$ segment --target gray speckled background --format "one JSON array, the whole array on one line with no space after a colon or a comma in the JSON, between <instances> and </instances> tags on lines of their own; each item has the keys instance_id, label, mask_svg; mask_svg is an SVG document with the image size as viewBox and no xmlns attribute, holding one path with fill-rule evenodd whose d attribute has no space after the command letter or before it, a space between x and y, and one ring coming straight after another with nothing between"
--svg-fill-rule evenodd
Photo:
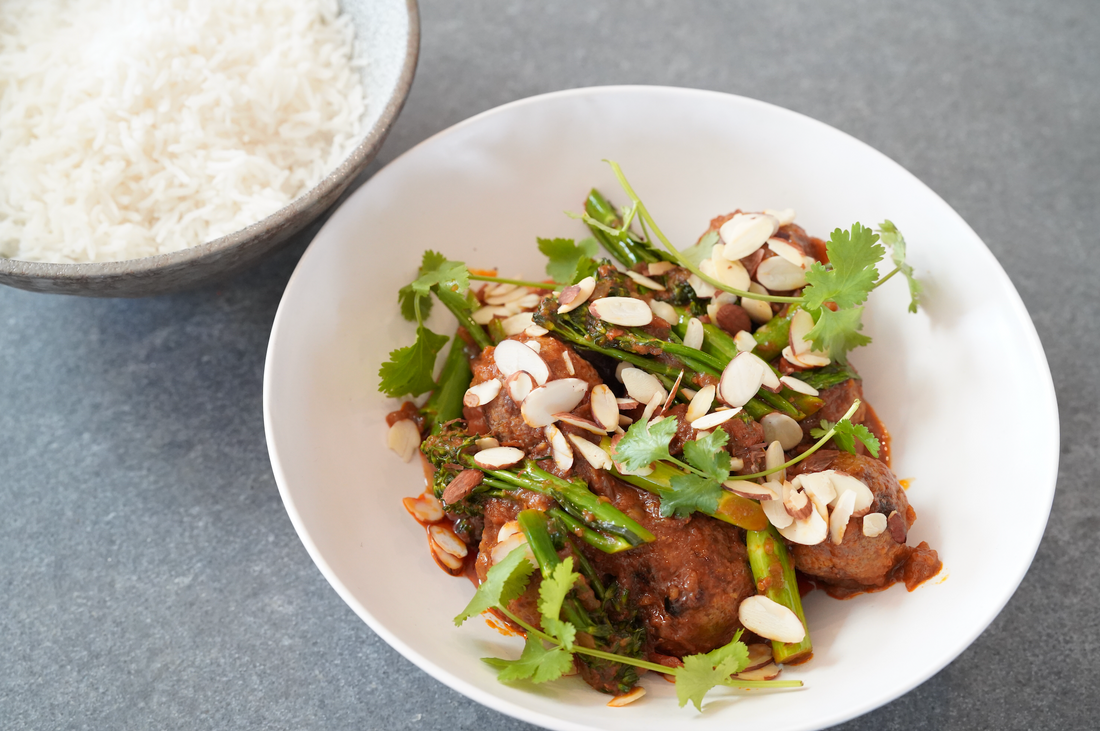
<instances>
[{"instance_id":1,"label":"gray speckled background","mask_svg":"<svg viewBox=\"0 0 1100 731\"><path fill-rule=\"evenodd\" d=\"M0 597L0 727L20 729L514 729L523 725L464 699L409 664L355 617L312 565L281 505L267 459L261 412L261 382L267 335L283 287L315 227L275 258L221 286L155 299L109 302L0 290ZM790 108L842 129L896 159L945 198L977 231L1009 272L1036 323L1053 370L1061 408L1062 463L1052 516L1034 565L1001 616L957 661L913 692L842 729L1085 729L1100 726L1100 561L1100 433L1095 415L1100 404L1100 266L1094 238L1100 224L1100 6L1092 0L1069 2L563 2L541 3L426 0L422 5L422 56L412 95L372 171L426 137L477 112L524 96L575 86L627 83L680 85L739 93ZM1021 423L1006 443L1005 459L1027 459L1027 404L1020 404Z\"/></svg>"}]
</instances>

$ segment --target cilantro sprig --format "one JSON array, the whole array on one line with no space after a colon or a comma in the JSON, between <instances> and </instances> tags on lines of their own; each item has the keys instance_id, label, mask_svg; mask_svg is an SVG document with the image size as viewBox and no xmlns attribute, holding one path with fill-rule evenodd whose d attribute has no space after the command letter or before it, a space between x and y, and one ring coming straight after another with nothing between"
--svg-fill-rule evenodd
<instances>
[{"instance_id":1,"label":"cilantro sprig","mask_svg":"<svg viewBox=\"0 0 1100 731\"><path fill-rule=\"evenodd\" d=\"M845 451L855 454L855 442L859 440L873 457L878 458L881 445L878 439L870 431L867 427L861 424L854 424L846 420L833 424L822 418L819 427L811 429L811 435L815 438L822 438L832 430L832 438L837 447Z\"/></svg>"},{"instance_id":2,"label":"cilantro sprig","mask_svg":"<svg viewBox=\"0 0 1100 731\"><path fill-rule=\"evenodd\" d=\"M759 681L739 680L734 676L748 666L748 653L739 631L729 643L708 653L684 656L682 667L674 668L637 658L586 647L576 642L577 629L571 622L561 619L562 605L581 575L573 571L573 559L569 556L543 577L539 589L538 607L542 629L532 626L509 609L509 604L525 590L534 567L527 559L525 547L519 546L491 568L469 604L455 619L456 626L488 609L495 609L525 631L527 640L518 659L482 658L484 662L497 670L498 681L507 682L526 680L537 684L557 680L572 668L574 655L578 654L670 675L675 679L678 700L681 707L690 702L701 712L706 693L719 686L746 688L793 688L803 686L801 681Z\"/></svg>"}]
</instances>

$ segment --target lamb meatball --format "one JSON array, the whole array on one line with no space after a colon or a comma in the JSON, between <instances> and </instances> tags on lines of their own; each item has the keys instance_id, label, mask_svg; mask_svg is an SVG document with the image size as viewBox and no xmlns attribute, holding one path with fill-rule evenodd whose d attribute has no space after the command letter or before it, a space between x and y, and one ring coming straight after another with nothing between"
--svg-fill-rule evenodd
<instances>
[{"instance_id":1,"label":"lamb meatball","mask_svg":"<svg viewBox=\"0 0 1100 731\"><path fill-rule=\"evenodd\" d=\"M882 462L867 456L823 449L792 468L789 475L834 470L850 475L869 487L875 497L869 510L890 517L890 527L874 538L865 536L862 529L862 516L850 518L841 544L837 545L828 539L817 545L791 545L791 553L797 570L832 587L856 591L883 588L896 581L898 571L909 559L912 549L905 544L905 537L916 516L893 472Z\"/></svg>"}]
</instances>

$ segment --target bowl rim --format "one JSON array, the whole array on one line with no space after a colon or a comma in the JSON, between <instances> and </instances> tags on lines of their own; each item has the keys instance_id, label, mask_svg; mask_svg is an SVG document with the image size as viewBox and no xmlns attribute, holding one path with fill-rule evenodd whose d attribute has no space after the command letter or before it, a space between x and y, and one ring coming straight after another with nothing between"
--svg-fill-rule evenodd
<instances>
[{"instance_id":1,"label":"bowl rim","mask_svg":"<svg viewBox=\"0 0 1100 731\"><path fill-rule=\"evenodd\" d=\"M263 219L231 233L195 246L172 252L116 261L71 263L39 262L0 257L0 277L10 275L28 279L48 279L57 282L77 282L89 279L124 277L130 278L198 261L238 247L254 239L265 240L286 228L288 221L344 187L369 163L402 109L410 91L419 57L420 27L418 0L405 0L408 25L403 62L394 86L395 92L387 101L378 119L340 164L305 193Z\"/></svg>"}]
</instances>

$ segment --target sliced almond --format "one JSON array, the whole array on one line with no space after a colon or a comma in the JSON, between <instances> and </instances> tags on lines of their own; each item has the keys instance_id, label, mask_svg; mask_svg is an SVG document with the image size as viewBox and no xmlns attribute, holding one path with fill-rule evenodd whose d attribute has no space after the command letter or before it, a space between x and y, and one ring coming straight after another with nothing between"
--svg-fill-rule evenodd
<instances>
[{"instance_id":1,"label":"sliced almond","mask_svg":"<svg viewBox=\"0 0 1100 731\"><path fill-rule=\"evenodd\" d=\"M793 263L780 256L763 259L756 269L755 274L756 280L770 291L786 291L798 289L806 285L805 272L800 266Z\"/></svg>"},{"instance_id":2,"label":"sliced almond","mask_svg":"<svg viewBox=\"0 0 1100 731\"><path fill-rule=\"evenodd\" d=\"M555 425L551 424L545 427L545 433L551 446L551 454L555 464L559 470L566 471L572 467L573 461L573 452L564 434Z\"/></svg>"},{"instance_id":3,"label":"sliced almond","mask_svg":"<svg viewBox=\"0 0 1100 731\"><path fill-rule=\"evenodd\" d=\"M490 553L491 558L494 565L499 563L514 550L518 549L523 550L528 561L537 568L537 562L534 558L525 536L522 532L516 532L501 540L493 547Z\"/></svg>"},{"instance_id":4,"label":"sliced almond","mask_svg":"<svg viewBox=\"0 0 1100 731\"><path fill-rule=\"evenodd\" d=\"M513 466L522 461L525 457L523 450L513 447L505 447L501 446L480 451L474 455L474 461L481 467L488 469L502 469Z\"/></svg>"},{"instance_id":5,"label":"sliced almond","mask_svg":"<svg viewBox=\"0 0 1100 731\"><path fill-rule=\"evenodd\" d=\"M794 519L787 511L781 498L772 500L764 500L760 502L762 509L771 524L776 528L781 531L793 525Z\"/></svg>"},{"instance_id":6,"label":"sliced almond","mask_svg":"<svg viewBox=\"0 0 1100 731\"><path fill-rule=\"evenodd\" d=\"M829 515L828 508L829 503L835 499L836 494L828 475L824 473L805 473L794 478L791 484L804 490L822 518L828 520Z\"/></svg>"},{"instance_id":7,"label":"sliced almond","mask_svg":"<svg viewBox=\"0 0 1100 731\"><path fill-rule=\"evenodd\" d=\"M454 505L469 496L472 492L483 480L484 474L481 470L473 469L465 469L452 479L443 492L443 501L448 505Z\"/></svg>"},{"instance_id":8,"label":"sliced almond","mask_svg":"<svg viewBox=\"0 0 1100 731\"><path fill-rule=\"evenodd\" d=\"M504 340L494 348L494 361L497 367L506 378L519 371L525 371L533 377L537 385L544 385L549 377L549 368L539 355L519 341L513 340Z\"/></svg>"},{"instance_id":9,"label":"sliced almond","mask_svg":"<svg viewBox=\"0 0 1100 731\"><path fill-rule=\"evenodd\" d=\"M420 431L414 421L407 419L401 419L390 426L387 433L387 447L396 453L406 463L410 461L419 448L421 441Z\"/></svg>"},{"instance_id":10,"label":"sliced almond","mask_svg":"<svg viewBox=\"0 0 1100 731\"><path fill-rule=\"evenodd\" d=\"M780 382L792 390L806 395L815 396L819 396L819 391L805 382L790 375L780 377Z\"/></svg>"},{"instance_id":11,"label":"sliced almond","mask_svg":"<svg viewBox=\"0 0 1100 731\"><path fill-rule=\"evenodd\" d=\"M532 339L524 341L523 344L537 354L541 352L541 343L537 340Z\"/></svg>"},{"instance_id":12,"label":"sliced almond","mask_svg":"<svg viewBox=\"0 0 1100 731\"><path fill-rule=\"evenodd\" d=\"M431 537L440 548L455 557L462 558L468 554L468 549L465 543L458 538L449 525L443 524L436 524L430 526L428 530Z\"/></svg>"},{"instance_id":13,"label":"sliced almond","mask_svg":"<svg viewBox=\"0 0 1100 731\"><path fill-rule=\"evenodd\" d=\"M421 496L404 498L402 502L407 511L417 520L425 525L434 523L442 520L444 516L442 504L430 491L425 491Z\"/></svg>"},{"instance_id":14,"label":"sliced almond","mask_svg":"<svg viewBox=\"0 0 1100 731\"><path fill-rule=\"evenodd\" d=\"M482 293L484 297L492 297L501 296L516 290L519 285L507 283L486 283Z\"/></svg>"},{"instance_id":15,"label":"sliced almond","mask_svg":"<svg viewBox=\"0 0 1100 731\"><path fill-rule=\"evenodd\" d=\"M683 340L683 345L697 350L701 350L704 342L704 330L702 322L697 318L693 317L688 320L685 334Z\"/></svg>"},{"instance_id":16,"label":"sliced almond","mask_svg":"<svg viewBox=\"0 0 1100 731\"><path fill-rule=\"evenodd\" d=\"M624 327L639 327L651 324L653 317L653 312L645 301L629 297L606 297L591 301L588 308L592 315L603 321Z\"/></svg>"},{"instance_id":17,"label":"sliced almond","mask_svg":"<svg viewBox=\"0 0 1100 731\"><path fill-rule=\"evenodd\" d=\"M888 520L886 516L881 513L869 513L863 517L862 524L862 530L865 537L876 537L884 532L887 528Z\"/></svg>"},{"instance_id":18,"label":"sliced almond","mask_svg":"<svg viewBox=\"0 0 1100 731\"><path fill-rule=\"evenodd\" d=\"M511 314L507 308L496 306L483 306L471 313L471 319L478 324L482 325L486 325L497 317L505 317Z\"/></svg>"},{"instance_id":19,"label":"sliced almond","mask_svg":"<svg viewBox=\"0 0 1100 731\"><path fill-rule=\"evenodd\" d=\"M713 404L716 390L715 385L706 385L697 392L691 399L684 418L690 423L703 416L709 412Z\"/></svg>"},{"instance_id":20,"label":"sliced almond","mask_svg":"<svg viewBox=\"0 0 1100 731\"><path fill-rule=\"evenodd\" d=\"M641 421L649 421L650 419L663 404L665 396L659 393L655 393L643 411L641 418Z\"/></svg>"},{"instance_id":21,"label":"sliced almond","mask_svg":"<svg viewBox=\"0 0 1100 731\"><path fill-rule=\"evenodd\" d=\"M736 290L746 291L751 283L751 279L748 272L740 261L731 261L723 257L713 257L716 279L726 286Z\"/></svg>"},{"instance_id":22,"label":"sliced almond","mask_svg":"<svg viewBox=\"0 0 1100 731\"><path fill-rule=\"evenodd\" d=\"M908 528L902 515L895 510L891 512L887 519L887 527L894 541L899 544L905 544L906 542Z\"/></svg>"},{"instance_id":23,"label":"sliced almond","mask_svg":"<svg viewBox=\"0 0 1100 731\"><path fill-rule=\"evenodd\" d=\"M784 209L765 209L764 213L771 215L776 218L780 226L790 225L795 219L796 213L793 208L788 208Z\"/></svg>"},{"instance_id":24,"label":"sliced almond","mask_svg":"<svg viewBox=\"0 0 1100 731\"><path fill-rule=\"evenodd\" d=\"M533 319L533 313L529 312L523 312L511 316L503 320L501 324L504 333L508 336L518 335L534 324Z\"/></svg>"},{"instance_id":25,"label":"sliced almond","mask_svg":"<svg viewBox=\"0 0 1100 731\"><path fill-rule=\"evenodd\" d=\"M549 330L536 324L532 324L522 332L530 337L540 337L549 333Z\"/></svg>"},{"instance_id":26,"label":"sliced almond","mask_svg":"<svg viewBox=\"0 0 1100 731\"><path fill-rule=\"evenodd\" d=\"M512 520L504 523L498 530L496 538L497 542L501 542L516 534L521 533L521 529L517 520Z\"/></svg>"},{"instance_id":27,"label":"sliced almond","mask_svg":"<svg viewBox=\"0 0 1100 731\"><path fill-rule=\"evenodd\" d=\"M462 558L452 554L440 546L429 533L429 549L435 559L444 566L451 572L457 572L462 569L464 563ZM438 526L432 526L433 529Z\"/></svg>"},{"instance_id":28,"label":"sliced almond","mask_svg":"<svg viewBox=\"0 0 1100 731\"><path fill-rule=\"evenodd\" d=\"M507 377L505 383L505 387L513 402L517 404L521 404L535 387L535 382L533 377L525 371L520 370Z\"/></svg>"},{"instance_id":29,"label":"sliced almond","mask_svg":"<svg viewBox=\"0 0 1100 731\"><path fill-rule=\"evenodd\" d=\"M748 663L742 672L752 671L765 666L773 662L773 652L771 644L757 643L747 645L748 659Z\"/></svg>"},{"instance_id":30,"label":"sliced almond","mask_svg":"<svg viewBox=\"0 0 1100 731\"><path fill-rule=\"evenodd\" d=\"M752 352L757 345L757 342L751 333L745 330L738 331L733 339L737 347L740 352Z\"/></svg>"},{"instance_id":31,"label":"sliced almond","mask_svg":"<svg viewBox=\"0 0 1100 731\"><path fill-rule=\"evenodd\" d=\"M815 325L812 315L805 310L799 309L791 316L789 331L789 345L796 356L812 351L812 343L805 338Z\"/></svg>"},{"instance_id":32,"label":"sliced almond","mask_svg":"<svg viewBox=\"0 0 1100 731\"><path fill-rule=\"evenodd\" d=\"M721 410L709 413L689 423L695 430L711 430L724 423L742 411L741 407L737 407L731 409Z\"/></svg>"},{"instance_id":33,"label":"sliced almond","mask_svg":"<svg viewBox=\"0 0 1100 731\"><path fill-rule=\"evenodd\" d=\"M576 284L565 287L558 295L558 303L557 314L564 314L575 309L584 303L591 295L595 286L595 279L589 275Z\"/></svg>"},{"instance_id":34,"label":"sliced almond","mask_svg":"<svg viewBox=\"0 0 1100 731\"><path fill-rule=\"evenodd\" d=\"M771 215L759 213L736 214L719 228L720 239L725 243L723 257L729 260L738 260L753 253L777 232L779 225L778 220Z\"/></svg>"},{"instance_id":35,"label":"sliced almond","mask_svg":"<svg viewBox=\"0 0 1100 731\"><path fill-rule=\"evenodd\" d=\"M840 497L846 492L850 491L855 493L852 516L861 517L866 514L869 510L874 500L874 494L867 485L855 478L842 472L836 471L831 471L830 478L831 483L837 492L837 498L829 504L834 508L839 504Z\"/></svg>"},{"instance_id":36,"label":"sliced almond","mask_svg":"<svg viewBox=\"0 0 1100 731\"><path fill-rule=\"evenodd\" d=\"M703 280L693 272L688 279L688 283L692 288L699 299L708 299L714 296L717 290L712 284ZM709 276L713 276L714 272L712 263L708 268L709 259L700 263L700 271Z\"/></svg>"},{"instance_id":37,"label":"sliced almond","mask_svg":"<svg viewBox=\"0 0 1100 731\"><path fill-rule=\"evenodd\" d=\"M577 435L569 434L567 436L569 440L585 460L595 469L610 469L613 465L611 458L601 447Z\"/></svg>"},{"instance_id":38,"label":"sliced almond","mask_svg":"<svg viewBox=\"0 0 1100 731\"><path fill-rule=\"evenodd\" d=\"M553 423L555 413L572 411L583 399L588 389L588 384L584 380L575 378L564 378L548 382L545 386L534 389L523 402L521 409L521 415L527 425L534 427L542 427Z\"/></svg>"},{"instance_id":39,"label":"sliced almond","mask_svg":"<svg viewBox=\"0 0 1100 731\"><path fill-rule=\"evenodd\" d=\"M774 470L785 463L786 459L782 445L777 441L771 441L765 451L765 466L766 470ZM786 481L786 472L784 468L770 474L768 479L780 482Z\"/></svg>"},{"instance_id":40,"label":"sliced almond","mask_svg":"<svg viewBox=\"0 0 1100 731\"><path fill-rule=\"evenodd\" d=\"M844 535L855 505L856 495L855 491L845 491L839 498L831 514L829 522L831 539L834 544L839 545L843 542Z\"/></svg>"},{"instance_id":41,"label":"sliced almond","mask_svg":"<svg viewBox=\"0 0 1100 731\"><path fill-rule=\"evenodd\" d=\"M659 291L665 291L665 286L653 280L648 277L631 270L628 270L624 273L636 283L649 289Z\"/></svg>"},{"instance_id":42,"label":"sliced almond","mask_svg":"<svg viewBox=\"0 0 1100 731\"><path fill-rule=\"evenodd\" d=\"M795 355L791 347L788 345L782 349L782 355L788 362L797 367L804 368L814 368L827 366L831 362L830 358L819 355L817 352L809 352L805 353L800 356Z\"/></svg>"},{"instance_id":43,"label":"sliced almond","mask_svg":"<svg viewBox=\"0 0 1100 731\"><path fill-rule=\"evenodd\" d=\"M556 420L571 425L600 436L606 435L611 429L604 429L599 425L593 421L583 418L567 412L561 412L552 415Z\"/></svg>"},{"instance_id":44,"label":"sliced almond","mask_svg":"<svg viewBox=\"0 0 1100 731\"><path fill-rule=\"evenodd\" d=\"M606 431L613 429L618 423L619 410L614 393L604 384L598 384L591 389L590 406L595 423Z\"/></svg>"},{"instance_id":45,"label":"sliced almond","mask_svg":"<svg viewBox=\"0 0 1100 731\"><path fill-rule=\"evenodd\" d=\"M475 444L479 450L489 449L490 448L500 446L499 441L493 437L483 437L475 440Z\"/></svg>"},{"instance_id":46,"label":"sliced almond","mask_svg":"<svg viewBox=\"0 0 1100 731\"><path fill-rule=\"evenodd\" d=\"M620 431L622 427L627 427L632 424L634 420L630 417L624 414L619 415L618 426L620 427Z\"/></svg>"},{"instance_id":47,"label":"sliced almond","mask_svg":"<svg viewBox=\"0 0 1100 731\"><path fill-rule=\"evenodd\" d=\"M743 406L752 399L760 388L765 378L765 370L770 371L761 359L750 353L742 352L733 358L723 371L718 387L718 395L726 403L732 406Z\"/></svg>"},{"instance_id":48,"label":"sliced almond","mask_svg":"<svg viewBox=\"0 0 1100 731\"><path fill-rule=\"evenodd\" d=\"M571 356L567 350L562 350L562 359L567 371L571 376L575 374L575 369L572 360Z\"/></svg>"},{"instance_id":49,"label":"sliced almond","mask_svg":"<svg viewBox=\"0 0 1100 731\"><path fill-rule=\"evenodd\" d=\"M759 324L765 323L772 319L773 313L771 306L768 302L748 297L743 297L740 302L741 306L745 309L754 323ZM756 282L752 282L747 290L752 293L766 295L770 294L767 289Z\"/></svg>"},{"instance_id":50,"label":"sliced almond","mask_svg":"<svg viewBox=\"0 0 1100 731\"><path fill-rule=\"evenodd\" d=\"M630 397L643 404L651 403L655 395L659 395L662 402L667 395L667 391L656 377L640 369L629 367L622 370L620 377Z\"/></svg>"},{"instance_id":51,"label":"sliced almond","mask_svg":"<svg viewBox=\"0 0 1100 731\"><path fill-rule=\"evenodd\" d=\"M649 276L662 276L678 266L672 262L663 261L649 263L647 266L647 272Z\"/></svg>"},{"instance_id":52,"label":"sliced almond","mask_svg":"<svg viewBox=\"0 0 1100 731\"><path fill-rule=\"evenodd\" d=\"M767 246L777 255L785 259L800 268L803 268L803 255L801 250L791 244L786 240L774 237L767 240Z\"/></svg>"},{"instance_id":53,"label":"sliced almond","mask_svg":"<svg viewBox=\"0 0 1100 731\"><path fill-rule=\"evenodd\" d=\"M713 302L708 303L706 309L707 315L710 319L712 323L717 321L721 306L718 302Z\"/></svg>"},{"instance_id":54,"label":"sliced almond","mask_svg":"<svg viewBox=\"0 0 1100 731\"><path fill-rule=\"evenodd\" d=\"M745 357L755 359L759 364L762 369L763 374L761 386L766 389L775 393L781 390L782 386L779 380L779 376L774 372L769 364L754 353L740 353L737 357Z\"/></svg>"},{"instance_id":55,"label":"sliced almond","mask_svg":"<svg viewBox=\"0 0 1100 731\"><path fill-rule=\"evenodd\" d=\"M671 406L679 389L685 373L684 369L681 369L676 379L663 404L660 408L659 414L663 415Z\"/></svg>"},{"instance_id":56,"label":"sliced almond","mask_svg":"<svg viewBox=\"0 0 1100 731\"><path fill-rule=\"evenodd\" d=\"M496 294L486 297L486 304L500 306L519 301L531 293L529 288L522 286L516 286L515 288L502 294Z\"/></svg>"},{"instance_id":57,"label":"sliced almond","mask_svg":"<svg viewBox=\"0 0 1100 731\"><path fill-rule=\"evenodd\" d=\"M616 379L620 382L623 382L622 373L625 370L629 368L633 368L632 364L622 361L617 364L615 374Z\"/></svg>"},{"instance_id":58,"label":"sliced almond","mask_svg":"<svg viewBox=\"0 0 1100 731\"><path fill-rule=\"evenodd\" d=\"M817 545L823 542L828 535L829 525L816 510L811 510L809 516L802 520L796 520L790 525L784 528L777 528L782 536L791 542L806 545Z\"/></svg>"},{"instance_id":59,"label":"sliced almond","mask_svg":"<svg viewBox=\"0 0 1100 731\"><path fill-rule=\"evenodd\" d=\"M781 668L773 662L764 665L756 669L743 671L733 676L734 680L751 681L772 680L778 677L781 672Z\"/></svg>"},{"instance_id":60,"label":"sliced almond","mask_svg":"<svg viewBox=\"0 0 1100 731\"><path fill-rule=\"evenodd\" d=\"M622 707L630 704L638 700L646 694L645 688L640 685L637 685L626 693L615 697L608 701L607 706L614 707Z\"/></svg>"},{"instance_id":61,"label":"sliced almond","mask_svg":"<svg viewBox=\"0 0 1100 731\"><path fill-rule=\"evenodd\" d=\"M770 443L777 441L785 451L793 449L804 439L802 429L798 422L789 416L778 412L772 412L762 417L760 421L764 431L765 442Z\"/></svg>"},{"instance_id":62,"label":"sliced almond","mask_svg":"<svg viewBox=\"0 0 1100 731\"><path fill-rule=\"evenodd\" d=\"M675 309L672 305L666 302L654 299L649 302L649 306L655 315L671 325L675 325L678 322L679 318Z\"/></svg>"},{"instance_id":63,"label":"sliced almond","mask_svg":"<svg viewBox=\"0 0 1100 731\"><path fill-rule=\"evenodd\" d=\"M463 405L471 408L487 404L494 400L500 392L502 385L499 379L494 378L478 384L467 389L463 399Z\"/></svg>"},{"instance_id":64,"label":"sliced almond","mask_svg":"<svg viewBox=\"0 0 1100 731\"><path fill-rule=\"evenodd\" d=\"M620 411L633 409L642 405L643 404L634 399L628 397L618 398L615 400Z\"/></svg>"},{"instance_id":65,"label":"sliced almond","mask_svg":"<svg viewBox=\"0 0 1100 731\"><path fill-rule=\"evenodd\" d=\"M760 636L770 640L787 643L799 643L805 638L806 632L802 622L792 610L762 595L747 597L738 607L738 617L744 627Z\"/></svg>"},{"instance_id":66,"label":"sliced almond","mask_svg":"<svg viewBox=\"0 0 1100 731\"><path fill-rule=\"evenodd\" d=\"M814 507L806 493L801 490L794 489L791 483L784 483L783 504L788 513L796 520L802 520L808 518Z\"/></svg>"},{"instance_id":67,"label":"sliced almond","mask_svg":"<svg viewBox=\"0 0 1100 731\"><path fill-rule=\"evenodd\" d=\"M763 501L777 501L778 496L772 488L767 484L759 484L746 480L728 480L723 483L723 487L730 492L751 499Z\"/></svg>"}]
</instances>

